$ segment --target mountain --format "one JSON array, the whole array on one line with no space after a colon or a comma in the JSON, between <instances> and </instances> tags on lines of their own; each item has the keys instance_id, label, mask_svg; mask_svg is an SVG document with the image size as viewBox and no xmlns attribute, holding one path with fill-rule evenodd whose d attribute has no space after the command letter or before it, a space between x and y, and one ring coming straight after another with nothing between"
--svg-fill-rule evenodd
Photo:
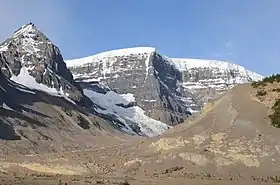
<instances>
[{"instance_id":1,"label":"mountain","mask_svg":"<svg viewBox=\"0 0 280 185\"><path fill-rule=\"evenodd\" d=\"M224 62L186 59L174 59L161 55L155 48L133 48L110 51L80 59L64 62L59 50L46 36L31 23L23 26L4 42L0 46L0 163L0 179L3 184L117 184L121 185L138 184L266 184L279 183L280 149L279 119L280 75L272 76L251 84L239 84L259 80L263 77L237 65ZM193 113L205 104L200 112Z\"/></svg>"},{"instance_id":2,"label":"mountain","mask_svg":"<svg viewBox=\"0 0 280 185\"><path fill-rule=\"evenodd\" d=\"M186 91L184 91L181 85L182 73L178 70L170 59L159 54L154 48L144 47L140 47L136 48L131 48L109 51L88 57L67 61L66 64L73 74L76 82L82 82L103 83L118 94L131 93L135 98L136 104L145 111L145 115L154 119L170 125L175 125L184 121L191 113L190 105L195 105L195 100L192 94Z\"/></svg>"},{"instance_id":3,"label":"mountain","mask_svg":"<svg viewBox=\"0 0 280 185\"><path fill-rule=\"evenodd\" d=\"M1 72L7 77L21 84L31 88L38 89L55 94L59 94L76 102L85 104L89 102L74 81L71 73L66 66L59 50L40 30L38 30L34 24L30 23L23 26L19 29L9 38L1 44L0 49Z\"/></svg>"},{"instance_id":4,"label":"mountain","mask_svg":"<svg viewBox=\"0 0 280 185\"><path fill-rule=\"evenodd\" d=\"M85 95L80 85L74 81L72 74L66 66L58 47L53 44L34 24L30 23L22 26L21 28L14 32L12 36L0 44L0 63L1 67L0 74L0 116L1 130L0 135L2 147L2 153L8 152L14 150L21 153L29 153L43 151L55 151L72 149L78 146L81 148L91 145L93 140L99 135L117 134L120 135L126 134L147 136L139 128L138 123L130 121L130 125L126 125L126 122L113 114L102 114L99 110L106 109L98 105ZM88 142L82 141L88 137ZM163 130L167 129L167 125L162 125L165 126ZM8 145L2 144L8 141Z\"/></svg>"},{"instance_id":5,"label":"mountain","mask_svg":"<svg viewBox=\"0 0 280 185\"><path fill-rule=\"evenodd\" d=\"M101 116L80 106L69 99L40 90L32 88L32 89L11 80L6 77L0 72L0 143L1 147L0 154L5 156L12 153L25 154L32 154L48 152L53 152L73 150L77 148L82 149L93 145L93 141L100 137L107 138L112 137L108 133L122 136L124 133L121 128L111 123L108 119ZM44 87L46 90L45 86L37 86L40 87Z\"/></svg>"},{"instance_id":6,"label":"mountain","mask_svg":"<svg viewBox=\"0 0 280 185\"><path fill-rule=\"evenodd\" d=\"M280 87L278 81L255 89L249 84L237 85L215 100L207 103L201 112L190 117L182 124L176 126L159 136L151 138L126 138L118 143L110 144L104 143L97 147L91 147L86 150L76 150L71 152L39 154L31 156L17 155L8 155L0 164L1 170L5 172L0 175L12 181L30 184L58 184L58 182L70 184L118 184L122 185L137 184L161 184L165 185L198 184L232 185L236 184L261 185L279 184L280 144L279 128L273 127L267 118L270 114L271 109L266 106L279 98L279 91L277 98L273 96L278 92L272 90ZM260 90L264 90L268 93L260 100L256 93ZM99 138L98 142L103 142L103 137Z\"/></svg>"},{"instance_id":7,"label":"mountain","mask_svg":"<svg viewBox=\"0 0 280 185\"><path fill-rule=\"evenodd\" d=\"M154 178L161 179L172 179L172 184L183 184L175 181L191 179L194 180L209 180L209 184L221 184L213 180L224 180L226 185L232 180L248 180L248 182L243 184L257 184L257 182L279 182L279 176L278 171L280 163L280 143L279 128L275 128L267 118L271 114L268 100L277 100L276 93L272 88L279 87L279 83L269 84L263 87L267 93L263 101L259 101L261 97L256 96L256 90L249 84L238 85L233 88L211 103L208 102L200 114L170 130L158 137L144 141L135 148L134 158L130 159L131 163L127 166L138 166L134 171L135 176L141 176L145 170L146 177L142 179ZM200 182L196 184L208 184ZM277 96L279 99L279 91ZM240 184L236 182L232 184Z\"/></svg>"},{"instance_id":8,"label":"mountain","mask_svg":"<svg viewBox=\"0 0 280 185\"><path fill-rule=\"evenodd\" d=\"M143 109L136 105L133 95L127 94L117 94L109 88L99 84L83 83L85 84L75 82L72 74L66 66L58 47L53 44L34 24L30 23L23 26L13 33L14 34L0 45L0 55L1 75L3 83L8 84L9 90L3 89L3 97L9 97L1 104L3 109L7 108L10 104L21 107L26 107L25 103L12 96L17 96L23 99L29 99L28 104L28 111L22 111L23 108L17 109L10 109L25 117L29 117L32 119L34 115L40 124L45 125L45 117L40 117L45 114L49 118L53 118L48 122L60 122L65 123L65 128L67 119L71 123L75 123L79 125L81 121L87 120L85 128L90 129L91 127L100 129L104 127L108 127L113 128L124 134L146 136L152 136L160 134L171 127L161 122L146 116ZM69 102L76 116L75 119L71 117L72 113L66 114L72 118L65 118L64 112L57 111L59 118L56 118L54 111L46 112L46 110L53 109L52 106L58 106L57 103L51 101L63 101L65 100ZM5 114L2 115L4 123L10 125L16 134L17 124L25 120L18 120L7 121ZM48 108L44 108L32 105L38 102L44 102ZM35 112L43 113L39 115L41 116L28 114L34 108ZM66 110L65 106L68 107L67 103L60 104L61 109ZM103 124L99 124L95 123L95 119L100 119ZM18 94L24 90L29 93ZM93 122L91 117L96 117ZM33 129L27 131L33 133ZM81 117L80 115L85 115L85 118ZM21 87L21 91L17 90ZM23 132L18 136L23 135ZM64 136L58 136L63 138Z\"/></svg>"},{"instance_id":9,"label":"mountain","mask_svg":"<svg viewBox=\"0 0 280 185\"><path fill-rule=\"evenodd\" d=\"M264 78L263 76L251 71L250 71L239 65L227 62L221 61L211 60L195 59L173 58L171 59L177 67L182 73L183 78L182 83L184 88L192 92L202 104L214 99L234 86L238 84L249 83L253 81L258 81Z\"/></svg>"},{"instance_id":10,"label":"mountain","mask_svg":"<svg viewBox=\"0 0 280 185\"><path fill-rule=\"evenodd\" d=\"M255 81L262 80L262 76L248 70L241 66L223 61L219 61L196 59L191 59L169 58L158 53L155 48L145 47L137 47L133 48L119 49L96 54L88 57L66 61L67 65L72 72L76 81L91 82L100 82L105 84L118 93L130 93L134 94L138 105L145 110L145 114L160 121L174 125L182 122L188 114L187 111L191 112L200 110L205 103L216 98L237 84L248 83Z\"/></svg>"}]
</instances>

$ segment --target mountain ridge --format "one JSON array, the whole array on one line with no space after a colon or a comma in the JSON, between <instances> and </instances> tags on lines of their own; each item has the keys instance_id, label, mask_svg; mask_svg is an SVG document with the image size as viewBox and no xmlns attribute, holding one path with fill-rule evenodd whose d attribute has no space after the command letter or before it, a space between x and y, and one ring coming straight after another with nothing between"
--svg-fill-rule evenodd
<instances>
[{"instance_id":1,"label":"mountain ridge","mask_svg":"<svg viewBox=\"0 0 280 185\"><path fill-rule=\"evenodd\" d=\"M128 60L132 60L136 62L134 56L141 56L143 57L148 56L146 59L146 72L150 69L147 64L150 57L154 54L161 56L166 61L180 71L181 75L180 79L178 79L184 88L184 91L188 94L193 93L192 98L197 97L196 103L188 103L193 110L198 110L207 102L217 97L235 85L238 84L261 80L263 76L249 70L242 66L224 61L200 59L176 58L169 58L168 56L162 55L158 52L156 48L150 47L135 47L133 48L127 48L110 50L86 57L70 60L66 60L66 64L72 71L75 79L77 80L82 76L84 80L100 82L100 81L105 80L106 74L115 73L114 69L107 70L107 67L103 67L99 70L103 70L103 74L91 74L96 72L92 69L86 73L86 67L95 63L96 66L101 65L99 61L107 62L110 66L116 59L122 60L125 64ZM83 74L76 73L74 69L82 66L84 67Z\"/></svg>"},{"instance_id":2,"label":"mountain ridge","mask_svg":"<svg viewBox=\"0 0 280 185\"><path fill-rule=\"evenodd\" d=\"M35 96L41 91L49 95L47 99L52 96L67 100L70 103L77 108L81 106L86 109L87 113L98 117L110 126L123 133L132 135L151 136L157 135L163 132L170 127L167 125L144 115L143 110L136 105L133 101L123 101L126 94L122 93L116 94L111 89L101 85L101 83L98 88L91 83L83 84L86 89L81 89L81 84L75 81L71 72L66 65L58 47L53 44L51 40L46 37L33 23L24 25L13 33L12 36L0 44L0 59L1 69L0 73L9 80L14 82L19 86L25 86L26 90ZM96 126L93 122L89 121L84 128L89 129ZM0 108L9 109L8 102L4 102ZM103 94L105 93L116 95L112 98ZM103 101L99 101L96 97L103 98ZM65 109L66 104L62 104L62 109ZM84 120L78 114L79 119ZM99 88L100 92L95 92ZM76 120L79 125L80 120ZM21 111L20 114L26 114Z\"/></svg>"},{"instance_id":3,"label":"mountain ridge","mask_svg":"<svg viewBox=\"0 0 280 185\"><path fill-rule=\"evenodd\" d=\"M181 74L169 58L159 54L154 48L148 47L139 47L135 48L128 48L109 51L92 56L72 61L65 61L68 67L72 73L76 81L82 82L103 83L119 94L130 93L134 94L138 105L145 110L145 114L155 119L171 125L174 125L182 122L191 112L191 111L185 101L194 102L193 97L190 97L188 92L183 92L182 88L179 82L181 78Z\"/></svg>"},{"instance_id":4,"label":"mountain ridge","mask_svg":"<svg viewBox=\"0 0 280 185\"><path fill-rule=\"evenodd\" d=\"M151 54L155 52L161 54L155 47L148 47L143 46L139 47L132 47L122 48L107 50L103 52L99 52L91 55L77 58L73 59L69 59L65 60L67 64L68 67L72 67L78 65L83 65L89 63L90 59L109 57L118 56L123 56L133 54L149 53ZM212 66L216 66L222 68L227 68L231 67L240 68L244 69L256 75L258 79L262 78L264 76L262 75L247 69L243 66L242 65L233 63L229 61L219 60L214 59L196 58L171 57L167 57L166 55L161 55L168 58L175 64L178 63L182 63L176 66L180 69L184 68L183 67L179 67L185 63L183 62L187 63L185 67L190 68L198 67L205 66L203 67Z\"/></svg>"}]
</instances>

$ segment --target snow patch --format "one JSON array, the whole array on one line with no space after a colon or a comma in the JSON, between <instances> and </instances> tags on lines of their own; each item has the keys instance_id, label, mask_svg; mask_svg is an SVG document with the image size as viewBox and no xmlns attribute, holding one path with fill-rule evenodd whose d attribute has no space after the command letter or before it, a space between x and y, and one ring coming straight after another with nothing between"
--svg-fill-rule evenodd
<instances>
[{"instance_id":1,"label":"snow patch","mask_svg":"<svg viewBox=\"0 0 280 185\"><path fill-rule=\"evenodd\" d=\"M149 65L152 55L153 54L150 54L145 61L146 69L146 74L144 82L145 81L146 81L148 77L149 71L149 67L150 69Z\"/></svg>"},{"instance_id":2,"label":"snow patch","mask_svg":"<svg viewBox=\"0 0 280 185\"><path fill-rule=\"evenodd\" d=\"M5 51L9 50L8 49L8 45L2 45L4 46L0 46L0 52Z\"/></svg>"},{"instance_id":3,"label":"snow patch","mask_svg":"<svg viewBox=\"0 0 280 185\"><path fill-rule=\"evenodd\" d=\"M22 34L26 35L27 34L32 34L33 32L33 35L35 31L36 33L36 29L34 25L32 24L28 24L24 25L19 29L15 32L14 31L13 37L16 37Z\"/></svg>"},{"instance_id":4,"label":"snow patch","mask_svg":"<svg viewBox=\"0 0 280 185\"><path fill-rule=\"evenodd\" d=\"M252 78L253 81L258 81L263 79L263 76L248 70L247 70L242 66L235 64L223 61L212 60L198 59L177 58L171 58L171 59L177 68L181 71L183 71L195 68L217 68L220 70L225 70L223 71L230 70L230 69L237 70L240 74L244 74L244 75L249 77Z\"/></svg>"},{"instance_id":5,"label":"snow patch","mask_svg":"<svg viewBox=\"0 0 280 185\"><path fill-rule=\"evenodd\" d=\"M102 59L116 57L121 56L125 56L141 54L150 54L154 52L155 52L155 48L149 47L134 47L136 48L131 48L119 49L108 51L100 53L87 57L77 59L69 60L65 61L67 65L67 67L72 67L79 66L94 62L94 61L97 62Z\"/></svg>"},{"instance_id":6,"label":"snow patch","mask_svg":"<svg viewBox=\"0 0 280 185\"><path fill-rule=\"evenodd\" d=\"M19 84L23 85L31 89L35 89L41 91L43 91L51 95L56 96L63 97L67 100L74 104L76 103L69 98L68 99L69 94L63 92L62 87L61 87L59 91L57 89L48 87L46 85L37 83L33 77L29 75L28 71L26 67L22 67L18 76L13 75L10 79L15 82ZM20 89L21 91L23 90L21 89Z\"/></svg>"},{"instance_id":7,"label":"snow patch","mask_svg":"<svg viewBox=\"0 0 280 185\"><path fill-rule=\"evenodd\" d=\"M13 109L8 106L5 102L3 102L2 107L3 108L7 110L15 111Z\"/></svg>"},{"instance_id":8,"label":"snow patch","mask_svg":"<svg viewBox=\"0 0 280 185\"><path fill-rule=\"evenodd\" d=\"M156 102L156 100L143 100L146 102Z\"/></svg>"},{"instance_id":9,"label":"snow patch","mask_svg":"<svg viewBox=\"0 0 280 185\"><path fill-rule=\"evenodd\" d=\"M94 91L88 89L84 89L84 94L89 97L92 101L105 108L107 110L103 110L97 109L97 111L101 113L112 114L119 116L124 123L125 125L125 120L131 121L132 122L137 123L140 128L141 132L150 137L158 135L170 128L169 126L159 121L153 119L149 117L144 114L145 113L143 109L142 109L138 106L133 106L128 108L124 108L116 105L117 104L122 104L127 105L132 102L135 102L135 98L134 98L133 94L127 93L129 94L118 94L112 91L110 91L105 94L98 93Z\"/></svg>"}]
</instances>

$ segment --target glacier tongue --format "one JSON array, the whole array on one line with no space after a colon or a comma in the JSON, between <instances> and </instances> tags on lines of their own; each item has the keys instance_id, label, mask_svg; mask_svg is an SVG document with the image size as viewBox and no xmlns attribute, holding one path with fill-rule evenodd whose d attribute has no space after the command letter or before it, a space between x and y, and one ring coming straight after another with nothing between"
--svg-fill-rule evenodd
<instances>
[{"instance_id":1,"label":"glacier tongue","mask_svg":"<svg viewBox=\"0 0 280 185\"><path fill-rule=\"evenodd\" d=\"M84 94L90 98L94 102L101 107L105 109L105 110L98 108L95 110L98 112L104 114L114 115L118 117L121 122L125 125L122 129L126 132L132 134L140 134L131 128L139 126L141 133L149 137L155 136L161 134L171 127L159 121L153 119L149 117L144 114L144 110L138 106L134 105L135 101L134 95L130 93L124 94L118 94L112 91L109 91L104 94L102 93L98 93L90 89L84 89ZM120 104L124 105L125 107L120 106Z\"/></svg>"}]
</instances>

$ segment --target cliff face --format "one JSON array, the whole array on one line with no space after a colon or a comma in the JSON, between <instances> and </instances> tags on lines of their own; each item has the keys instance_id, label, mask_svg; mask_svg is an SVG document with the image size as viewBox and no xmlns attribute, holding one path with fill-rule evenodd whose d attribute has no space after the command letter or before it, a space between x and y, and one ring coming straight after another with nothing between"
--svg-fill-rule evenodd
<instances>
[{"instance_id":1,"label":"cliff face","mask_svg":"<svg viewBox=\"0 0 280 185\"><path fill-rule=\"evenodd\" d=\"M226 62L220 61L207 60L195 59L184 59L172 58L172 60L176 66L182 73L182 84L184 88L192 92L197 98L198 102L201 106L208 101L216 98L233 87L238 84L249 83L255 81L262 80L263 76L248 70L241 66L234 64Z\"/></svg>"},{"instance_id":2,"label":"cliff face","mask_svg":"<svg viewBox=\"0 0 280 185\"><path fill-rule=\"evenodd\" d=\"M101 82L108 86L117 93L131 93L135 96L137 105L144 109L146 115L163 122L172 125L182 122L189 114L193 110L200 110L205 103L216 98L237 84L247 83L262 79L262 76L248 70L241 66L227 62L195 59L186 59L170 58L161 55L153 48L141 47L139 48L131 48L108 51L84 58L66 61L67 65L72 72L76 81L89 82Z\"/></svg>"},{"instance_id":3,"label":"cliff face","mask_svg":"<svg viewBox=\"0 0 280 185\"><path fill-rule=\"evenodd\" d=\"M66 61L67 65L73 74L76 81L85 82L100 82L108 86L116 92L121 94L126 93L132 93L136 100L136 104L144 110L146 115L150 117L170 125L175 125L182 122L191 113L188 105L193 103L194 101L191 96L192 93L184 92L181 84L182 74L174 65L171 60L157 53L154 48L130 48L128 49L123 49L110 51L84 58L68 61Z\"/></svg>"}]
</instances>

